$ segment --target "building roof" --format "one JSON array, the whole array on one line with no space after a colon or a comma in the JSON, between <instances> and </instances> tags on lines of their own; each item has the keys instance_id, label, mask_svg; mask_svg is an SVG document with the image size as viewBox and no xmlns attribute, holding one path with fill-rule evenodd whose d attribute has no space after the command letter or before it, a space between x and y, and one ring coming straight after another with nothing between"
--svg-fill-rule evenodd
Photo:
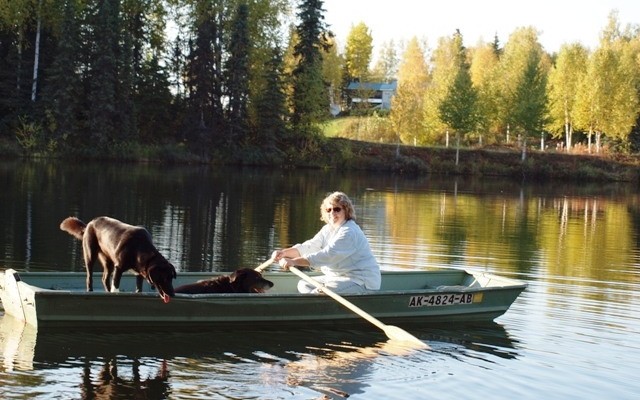
<instances>
[{"instance_id":1,"label":"building roof","mask_svg":"<svg viewBox=\"0 0 640 400\"><path fill-rule=\"evenodd\" d=\"M350 82L346 89L350 90L360 90L383 91L395 91L397 88L397 81L393 81L388 83L382 82Z\"/></svg>"}]
</instances>

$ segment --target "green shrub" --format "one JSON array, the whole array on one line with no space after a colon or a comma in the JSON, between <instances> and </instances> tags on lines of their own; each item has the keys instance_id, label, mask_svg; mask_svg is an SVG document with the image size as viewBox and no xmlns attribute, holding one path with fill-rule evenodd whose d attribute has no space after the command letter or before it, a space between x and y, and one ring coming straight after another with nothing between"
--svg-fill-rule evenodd
<instances>
[{"instance_id":1,"label":"green shrub","mask_svg":"<svg viewBox=\"0 0 640 400\"><path fill-rule=\"evenodd\" d=\"M23 150L25 154L34 154L43 144L43 131L41 125L36 122L30 121L25 117L20 116L18 119L17 125L15 129L15 137L18 143Z\"/></svg>"}]
</instances>

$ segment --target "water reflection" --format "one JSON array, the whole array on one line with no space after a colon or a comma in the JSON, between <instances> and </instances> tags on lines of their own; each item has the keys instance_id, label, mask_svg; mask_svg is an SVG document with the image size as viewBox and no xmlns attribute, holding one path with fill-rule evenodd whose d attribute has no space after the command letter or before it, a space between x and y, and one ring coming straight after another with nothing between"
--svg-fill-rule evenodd
<instances>
[{"instance_id":1,"label":"water reflection","mask_svg":"<svg viewBox=\"0 0 640 400\"><path fill-rule=\"evenodd\" d=\"M100 370L115 358L119 378L131 377L135 359L140 361L140 379L157 376L165 359L171 393L193 398L317 398L319 393L336 398L361 391L369 398L412 397L426 389L458 398L469 398L469 387L504 398L635 398L640 389L633 373L640 349L640 201L638 185L620 183L606 184L529 183L497 179L467 179L460 177L412 177L332 171L287 171L188 166L89 164L80 166L43 162L0 162L0 269L82 271L82 258L80 244L57 228L62 219L73 214L85 219L107 214L127 222L147 226L161 252L182 271L225 271L262 264L274 248L289 245L315 234L319 228L318 203L330 190L344 190L354 200L359 221L384 269L462 268L487 271L524 280L530 285L496 325L463 327L426 327L408 330L431 345L433 350L400 356L384 351L381 332L309 330L290 332L217 332L121 334L69 332L43 335L0 321L0 397L13 390L31 399L35 392L65 391L59 397L78 398L85 364L88 360L94 385ZM501 393L495 393L495 373L500 375ZM322 373L314 378L315 367Z\"/></svg>"},{"instance_id":2,"label":"water reflection","mask_svg":"<svg viewBox=\"0 0 640 400\"><path fill-rule=\"evenodd\" d=\"M0 194L0 265L21 270L82 270L81 246L58 229L59 222L69 214L87 220L100 215L110 215L129 223L148 227L160 251L180 270L201 271L229 271L241 267L257 266L267 258L273 248L290 245L313 235L320 225L317 203L328 191L339 189L348 193L355 203L359 222L370 239L375 253L384 268L424 268L430 266L485 268L493 271L528 274L543 265L549 275L593 278L599 281L629 280L629 268L639 263L640 203L637 188L626 184L526 184L509 180L423 177L412 178L389 175L343 174L332 171L290 171L188 166L86 164L79 168L71 164L1 162L0 177L5 184ZM607 268L610 264L627 268Z\"/></svg>"},{"instance_id":3,"label":"water reflection","mask_svg":"<svg viewBox=\"0 0 640 400\"><path fill-rule=\"evenodd\" d=\"M495 323L472 326L410 328L419 338L428 340L433 350L418 350L382 340L379 333L366 330L314 330L231 332L204 331L191 333L153 332L114 333L102 332L47 332L37 336L34 329L10 316L0 318L0 347L4 367L0 374L0 382L20 390L21 385L6 375L18 370L33 370L36 377L47 371L65 379L55 384L66 386L62 390L73 397L90 398L163 398L181 395L198 398L210 398L213 393L240 398L261 397L267 387L279 392L287 388L302 393L322 394L330 398L344 398L366 391L370 381L383 370L389 379L408 379L431 373L430 364L434 357L446 356L456 359L483 359L490 365L494 358L513 358L519 352L503 326ZM46 390L47 382L42 381L38 390Z\"/></svg>"},{"instance_id":4,"label":"water reflection","mask_svg":"<svg viewBox=\"0 0 640 400\"><path fill-rule=\"evenodd\" d=\"M33 362L35 353L36 337L36 329L30 325L25 324L24 322L9 315L3 315L0 318L0 347L2 354L3 367L4 371L11 372L17 370L29 371L33 369Z\"/></svg>"},{"instance_id":5,"label":"water reflection","mask_svg":"<svg viewBox=\"0 0 640 400\"><path fill-rule=\"evenodd\" d=\"M471 357L471 354L484 354L492 356L484 358L491 361L495 357L508 360L515 358L519 355L518 349L519 345L518 340L512 338L507 331L504 326L494 322L489 323L469 325L457 325L455 328L438 326L430 328L426 337L429 342L435 342L441 344L440 352L452 354L458 353L467 355Z\"/></svg>"},{"instance_id":6,"label":"water reflection","mask_svg":"<svg viewBox=\"0 0 640 400\"><path fill-rule=\"evenodd\" d=\"M3 358L7 364L5 370L33 368L34 362L45 363L61 362L70 358L97 357L108 359L123 355L134 358L145 357L172 358L194 355L207 356L225 353L234 348L234 355L239 358L249 358L258 351L275 351L279 358L291 353L303 353L308 350L321 351L329 343L351 343L341 350L348 348L354 351L362 350L364 354L369 354L367 349L374 348L381 352L402 356L413 349L391 341L377 341L385 336L376 330L341 330L245 331L239 336L226 331L222 332L208 330L195 332L139 331L129 333L99 332L92 330L84 332L50 331L40 334L31 326L9 315L0 315L0 340ZM515 343L509 336L504 327L492 321L486 324L464 325L457 324L453 327L409 327L419 338L445 346L452 344L461 346L473 351L506 357L504 351L515 351Z\"/></svg>"},{"instance_id":7,"label":"water reflection","mask_svg":"<svg viewBox=\"0 0 640 400\"><path fill-rule=\"evenodd\" d=\"M101 364L98 373L94 372L92 363L87 360L83 368L81 399L112 399L116 398L131 399L165 399L170 393L169 374L166 360L162 360L155 372L148 376L142 376L140 372L141 366L141 360L137 358L123 362L114 357ZM124 367L130 367L131 371L121 373Z\"/></svg>"}]
</instances>

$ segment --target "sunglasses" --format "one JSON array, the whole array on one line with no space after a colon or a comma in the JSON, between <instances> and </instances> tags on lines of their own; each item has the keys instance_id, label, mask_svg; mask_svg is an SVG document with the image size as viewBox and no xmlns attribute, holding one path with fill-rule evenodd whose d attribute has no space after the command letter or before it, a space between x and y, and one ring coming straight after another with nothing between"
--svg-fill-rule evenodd
<instances>
[{"instance_id":1,"label":"sunglasses","mask_svg":"<svg viewBox=\"0 0 640 400\"><path fill-rule=\"evenodd\" d=\"M333 211L337 213L341 212L342 210L342 208L340 207L335 207L331 208L328 208L324 210L328 213L331 213Z\"/></svg>"}]
</instances>

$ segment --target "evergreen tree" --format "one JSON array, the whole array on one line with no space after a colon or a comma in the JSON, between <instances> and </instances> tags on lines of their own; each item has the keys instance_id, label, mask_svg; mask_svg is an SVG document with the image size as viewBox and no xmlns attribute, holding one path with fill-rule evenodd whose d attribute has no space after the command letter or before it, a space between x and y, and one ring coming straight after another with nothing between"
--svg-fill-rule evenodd
<instances>
[{"instance_id":1,"label":"evergreen tree","mask_svg":"<svg viewBox=\"0 0 640 400\"><path fill-rule=\"evenodd\" d=\"M524 135L526 140L527 135L537 134L542 132L546 122L547 111L546 107L547 103L546 89L547 83L547 76L540 66L540 60L535 53L529 53L529 60L513 97L513 105L510 113L512 125L516 131Z\"/></svg>"},{"instance_id":2,"label":"evergreen tree","mask_svg":"<svg viewBox=\"0 0 640 400\"><path fill-rule=\"evenodd\" d=\"M0 93L3 93L0 97L0 129L1 133L12 131L6 127L15 122L20 115L24 115L26 111L32 109L30 104L31 84L32 77L27 52L29 45L27 41L31 28L31 21L36 18L32 15L33 9L29 0L4 0L5 4L0 9ZM10 133L10 137L14 136Z\"/></svg>"},{"instance_id":3,"label":"evergreen tree","mask_svg":"<svg viewBox=\"0 0 640 400\"><path fill-rule=\"evenodd\" d=\"M164 0L121 0L122 4L121 17L122 33L121 44L118 56L118 70L119 84L117 93L118 99L118 112L121 122L119 139L124 140L138 139L139 131L137 124L140 119L146 117L138 115L140 106L137 102L141 95L139 91L143 80L150 81L155 77L145 77L141 74L146 71L152 72L155 68L148 66L161 50L164 43L165 19L166 15Z\"/></svg>"},{"instance_id":4,"label":"evergreen tree","mask_svg":"<svg viewBox=\"0 0 640 400\"><path fill-rule=\"evenodd\" d=\"M134 93L136 86L136 81L139 81L140 68L136 66L134 59L134 39L131 30L123 30L121 35L122 39L122 44L119 48L117 69L118 73L118 78L116 95L117 99L117 114L119 118L119 125L117 135L114 139L121 141L127 141L137 139L136 112L136 105L134 99Z\"/></svg>"},{"instance_id":5,"label":"evergreen tree","mask_svg":"<svg viewBox=\"0 0 640 400\"><path fill-rule=\"evenodd\" d=\"M275 144L277 139L284 136L287 130L286 123L286 96L284 92L284 84L282 80L283 61L280 48L276 47L272 51L272 57L267 64L267 68L263 70L265 74L264 79L266 83L264 88L256 97L256 107L261 111L258 113L256 126L254 132L252 143L264 149L275 149Z\"/></svg>"},{"instance_id":6,"label":"evergreen tree","mask_svg":"<svg viewBox=\"0 0 640 400\"><path fill-rule=\"evenodd\" d=\"M225 65L227 95L228 99L227 114L228 130L227 143L230 147L236 145L245 139L248 127L247 122L248 117L247 112L249 97L249 62L250 46L248 25L248 14L249 10L246 4L243 3L238 6L235 17L232 22L230 42L229 47L229 57Z\"/></svg>"},{"instance_id":7,"label":"evergreen tree","mask_svg":"<svg viewBox=\"0 0 640 400\"><path fill-rule=\"evenodd\" d=\"M10 45L15 42L15 35L7 29L0 26L0 93L4 93L0 98L0 137L5 135L11 137L10 131L8 128L9 124L16 118L16 113L23 108L22 104L26 102L21 94L19 82L20 78L16 76L16 67L18 58L17 47Z\"/></svg>"},{"instance_id":8,"label":"evergreen tree","mask_svg":"<svg viewBox=\"0 0 640 400\"><path fill-rule=\"evenodd\" d=\"M173 98L169 88L169 80L166 71L160 64L159 58L154 54L147 62L143 63L140 73L140 81L138 87L137 95L135 100L137 113L138 138L144 143L161 143L175 137L178 126L176 122L177 110L172 105Z\"/></svg>"},{"instance_id":9,"label":"evergreen tree","mask_svg":"<svg viewBox=\"0 0 640 400\"><path fill-rule=\"evenodd\" d=\"M185 59L183 51L184 41L180 34L178 34L172 44L168 61L170 77L170 82L177 98L181 100L184 96L183 85L183 79Z\"/></svg>"},{"instance_id":10,"label":"evergreen tree","mask_svg":"<svg viewBox=\"0 0 640 400\"><path fill-rule=\"evenodd\" d=\"M81 84L82 77L78 74L80 63L77 56L80 50L79 14L74 1L66 1L64 5L60 36L57 43L57 49L55 58L47 72L48 77L45 88L43 97L46 104L46 108L50 110L52 120L49 124L54 140L62 139L72 144L77 140L82 118L81 108L83 104L81 100L83 94Z\"/></svg>"},{"instance_id":11,"label":"evergreen tree","mask_svg":"<svg viewBox=\"0 0 640 400\"><path fill-rule=\"evenodd\" d=\"M329 99L322 73L322 54L327 48L327 37L328 33L325 27L322 5L323 7L323 0L304 0L300 3L298 12L299 24L295 27L298 40L294 48L294 54L297 64L293 70L292 119L293 124L301 134L308 134L314 130L313 125L328 116L329 108Z\"/></svg>"},{"instance_id":12,"label":"evergreen tree","mask_svg":"<svg viewBox=\"0 0 640 400\"><path fill-rule=\"evenodd\" d=\"M457 136L475 131L478 125L479 117L477 105L478 98L477 93L472 83L469 71L469 65L465 62L463 62L456 75L454 82L449 91L439 106L440 117L445 124L455 132Z\"/></svg>"},{"instance_id":13,"label":"evergreen tree","mask_svg":"<svg viewBox=\"0 0 640 400\"><path fill-rule=\"evenodd\" d=\"M186 58L190 47L189 33L192 27L188 19L190 14L185 7L168 7L167 11L168 17L174 23L175 37L169 37L169 41L160 50L160 54L165 54L165 60L167 64L167 71L169 75L171 90L176 96L176 101L182 102L185 97L185 92L184 81L186 73Z\"/></svg>"},{"instance_id":14,"label":"evergreen tree","mask_svg":"<svg viewBox=\"0 0 640 400\"><path fill-rule=\"evenodd\" d=\"M497 34L494 37L494 39L490 46L492 50L497 57L499 57L502 55L503 51L502 47L500 46L500 42L498 37Z\"/></svg>"},{"instance_id":15,"label":"evergreen tree","mask_svg":"<svg viewBox=\"0 0 640 400\"><path fill-rule=\"evenodd\" d=\"M248 5L248 19L247 24L248 38L250 45L247 80L249 87L247 110L249 126L256 127L258 115L263 111L256 106L256 98L260 96L267 84L264 79L270 71L266 71L272 58L273 47L281 47L283 38L282 33L282 21L290 17L292 4L289 0L231 0L233 4L242 2Z\"/></svg>"},{"instance_id":16,"label":"evergreen tree","mask_svg":"<svg viewBox=\"0 0 640 400\"><path fill-rule=\"evenodd\" d=\"M117 60L119 36L119 0L100 0L97 5L97 11L93 37L95 49L94 53L91 73L90 104L90 138L94 146L98 148L104 148L115 138L118 125L118 107L117 88L118 84L117 65Z\"/></svg>"},{"instance_id":17,"label":"evergreen tree","mask_svg":"<svg viewBox=\"0 0 640 400\"><path fill-rule=\"evenodd\" d=\"M195 41L191 41L188 56L185 83L188 99L189 117L187 123L190 141L196 144L212 141L215 130L222 125L222 106L220 102L220 97L216 97L214 87L216 79L216 60L214 56L214 43L218 28L214 19L210 16L204 16L197 24Z\"/></svg>"}]
</instances>

